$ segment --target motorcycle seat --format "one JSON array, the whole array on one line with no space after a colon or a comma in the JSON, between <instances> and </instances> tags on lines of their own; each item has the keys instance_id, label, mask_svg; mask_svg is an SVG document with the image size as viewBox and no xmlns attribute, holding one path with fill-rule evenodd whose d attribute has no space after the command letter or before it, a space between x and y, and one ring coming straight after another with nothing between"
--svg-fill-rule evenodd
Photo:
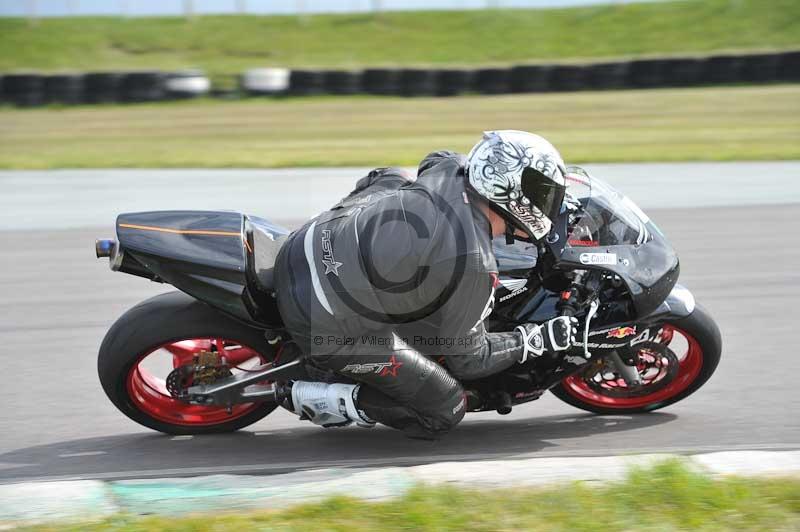
<instances>
[{"instance_id":1,"label":"motorcycle seat","mask_svg":"<svg viewBox=\"0 0 800 532\"><path fill-rule=\"evenodd\" d=\"M286 239L286 235L277 235L257 225L252 225L252 241L251 245L252 249L251 262L254 276L254 280L259 290L265 293L272 293L274 290L274 267L278 252Z\"/></svg>"}]
</instances>

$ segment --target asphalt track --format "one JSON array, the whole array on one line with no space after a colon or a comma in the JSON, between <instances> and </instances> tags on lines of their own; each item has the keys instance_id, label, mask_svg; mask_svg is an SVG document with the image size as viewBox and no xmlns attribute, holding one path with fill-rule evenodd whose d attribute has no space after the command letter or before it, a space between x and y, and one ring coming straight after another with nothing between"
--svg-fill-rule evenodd
<instances>
[{"instance_id":1,"label":"asphalt track","mask_svg":"<svg viewBox=\"0 0 800 532\"><path fill-rule=\"evenodd\" d=\"M324 205L343 194L354 179L340 170L322 174L290 171L289 185L281 186L282 205L268 199L269 208L254 210L248 179L226 174L227 197L210 172L157 175L140 173L134 185L118 184L137 172L104 172L83 178L59 173L0 173L0 360L3 404L0 408L0 482L37 478L137 478L219 473L278 473L324 467L361 467L425 463L435 461L565 455L587 456L646 451L692 452L739 449L800 449L800 394L797 389L800 361L796 345L797 303L800 298L800 162L750 165L704 165L597 167L643 206L675 244L683 262L681 280L714 315L724 334L723 360L713 379L693 397L652 415L600 417L582 413L548 395L504 417L491 413L470 415L449 437L437 442L411 441L386 428L319 430L281 410L238 434L203 437L167 437L140 427L117 412L104 396L96 377L96 351L107 328L127 307L168 288L109 271L105 263L93 259L93 239L112 234L113 211L186 206L187 196L207 198L197 206L243 208L291 224L308 215L308 182L322 183L309 203ZM271 189L269 180L258 173L260 186ZM231 189L239 191L239 203L230 200ZM726 174L743 176L737 181L724 180ZM189 181L196 187L187 194Z\"/></svg>"}]
</instances>

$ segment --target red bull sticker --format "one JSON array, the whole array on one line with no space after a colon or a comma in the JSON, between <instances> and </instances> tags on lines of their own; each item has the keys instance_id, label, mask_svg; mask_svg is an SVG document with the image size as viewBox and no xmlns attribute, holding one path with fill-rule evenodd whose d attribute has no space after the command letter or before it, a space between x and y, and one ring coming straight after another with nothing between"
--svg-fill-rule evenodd
<instances>
[{"instance_id":1,"label":"red bull sticker","mask_svg":"<svg viewBox=\"0 0 800 532\"><path fill-rule=\"evenodd\" d=\"M621 339L626 337L631 336L636 334L636 326L624 326L613 329L607 333L607 338L616 338Z\"/></svg>"}]
</instances>

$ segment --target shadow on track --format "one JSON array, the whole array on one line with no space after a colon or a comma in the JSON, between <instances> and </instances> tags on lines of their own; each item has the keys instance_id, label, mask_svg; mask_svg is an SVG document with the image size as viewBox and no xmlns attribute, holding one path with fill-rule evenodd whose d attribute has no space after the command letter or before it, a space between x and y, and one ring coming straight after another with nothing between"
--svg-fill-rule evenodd
<instances>
[{"instance_id":1,"label":"shadow on track","mask_svg":"<svg viewBox=\"0 0 800 532\"><path fill-rule=\"evenodd\" d=\"M640 429L670 422L678 417L664 412L630 416L565 415L513 420L482 420L462 424L451 434L439 441L410 440L392 429L322 429L298 423L298 428L257 433L242 431L232 434L175 438L158 434L139 434L74 440L20 449L0 455L0 482L24 479L66 477L115 479L180 476L225 473L252 474L275 474L314 468L418 465L431 462L491 459L509 459L542 451L555 452L560 446L549 441Z\"/></svg>"}]
</instances>

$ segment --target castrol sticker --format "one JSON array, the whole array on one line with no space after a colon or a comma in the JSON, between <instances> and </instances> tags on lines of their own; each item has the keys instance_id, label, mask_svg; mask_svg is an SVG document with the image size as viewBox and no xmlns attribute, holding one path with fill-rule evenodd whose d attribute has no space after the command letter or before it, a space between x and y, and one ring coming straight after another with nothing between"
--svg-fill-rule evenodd
<instances>
[{"instance_id":1,"label":"castrol sticker","mask_svg":"<svg viewBox=\"0 0 800 532\"><path fill-rule=\"evenodd\" d=\"M581 263L585 265L617 265L617 255L612 253L582 253L579 258Z\"/></svg>"}]
</instances>

